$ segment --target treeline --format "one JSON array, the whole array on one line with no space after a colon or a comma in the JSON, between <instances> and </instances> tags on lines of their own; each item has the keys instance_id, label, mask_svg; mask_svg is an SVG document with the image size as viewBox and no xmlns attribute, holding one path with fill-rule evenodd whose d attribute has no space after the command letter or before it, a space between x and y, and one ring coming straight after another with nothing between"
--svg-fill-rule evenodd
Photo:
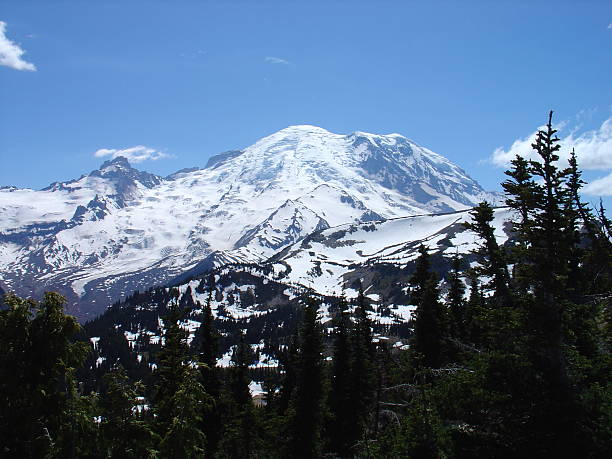
<instances>
[{"instance_id":1,"label":"treeline","mask_svg":"<svg viewBox=\"0 0 612 459\"><path fill-rule=\"evenodd\" d=\"M220 337L209 304L204 305L200 329L190 348L181 322L191 307L174 299L164 320L164 335L151 379L135 381L120 366L107 373L99 391L87 392L74 373L84 361L89 345L74 340L79 328L74 319L63 314L61 297L50 292L40 304L8 295L5 300L8 308L0 312L0 453L7 457L315 458L319 457L496 458L604 458L612 449L612 393L610 368L612 276L612 225L601 206L595 213L580 200L582 181L574 153L567 167L559 167L558 141L550 119L533 144L538 161L516 157L503 184L508 206L516 212L512 242L501 247L495 238L494 211L486 202L473 209L468 227L480 237L477 266L463 266L460 257L454 258L442 293L426 247L421 247L415 269L405 284L416 310L409 350L399 350L374 337L368 313L370 306L362 292L352 304L340 297L334 308L332 333L325 333L317 319L318 303L315 297L306 297L298 330L281 349L279 369L265 377L263 398L254 400L249 389L251 350L241 329L229 369L217 366Z\"/></svg>"}]
</instances>

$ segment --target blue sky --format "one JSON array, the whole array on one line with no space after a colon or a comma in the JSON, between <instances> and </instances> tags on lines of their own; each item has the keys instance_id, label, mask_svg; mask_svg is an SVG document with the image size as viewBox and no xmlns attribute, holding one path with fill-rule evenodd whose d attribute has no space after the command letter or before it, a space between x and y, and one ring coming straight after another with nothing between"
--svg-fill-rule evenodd
<instances>
[{"instance_id":1,"label":"blue sky","mask_svg":"<svg viewBox=\"0 0 612 459\"><path fill-rule=\"evenodd\" d=\"M0 185L40 188L53 181L74 178L97 167L110 155L124 149L145 159L135 167L164 175L185 167L203 166L212 154L251 145L255 140L292 124L314 124L335 132L399 133L455 161L487 189L497 189L507 157L528 147L528 137L544 122L550 108L563 127L560 135L576 148L592 184L588 201L612 191L612 1L497 2L317 1L199 2L69 2L3 1L0 11L0 101Z\"/></svg>"}]
</instances>

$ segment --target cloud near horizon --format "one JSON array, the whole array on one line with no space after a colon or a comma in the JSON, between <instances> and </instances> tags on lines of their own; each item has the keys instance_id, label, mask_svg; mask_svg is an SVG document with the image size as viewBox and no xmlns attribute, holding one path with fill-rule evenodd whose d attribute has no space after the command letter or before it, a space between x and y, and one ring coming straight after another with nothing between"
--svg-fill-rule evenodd
<instances>
[{"instance_id":1,"label":"cloud near horizon","mask_svg":"<svg viewBox=\"0 0 612 459\"><path fill-rule=\"evenodd\" d=\"M612 167L612 116L603 122L599 128L587 131L576 136L576 129L572 129L568 135L564 136L560 133L568 123L564 122L559 123L558 127L561 149L558 154L562 160L567 160L572 150L575 150L579 166L583 170L590 170L609 171ZM537 159L531 145L535 140L537 131L523 138L516 139L507 150L501 147L496 149L489 158L489 162L499 167L507 167L518 154L528 159ZM594 180L583 188L584 193L591 195L612 196L612 171L608 175Z\"/></svg>"},{"instance_id":2,"label":"cloud near horizon","mask_svg":"<svg viewBox=\"0 0 612 459\"><path fill-rule=\"evenodd\" d=\"M121 156L125 157L129 162L138 163L149 160L157 160L171 157L171 155L158 150L141 145L136 146L124 149L105 149L105 148L97 150L94 154L95 157L102 157L111 156L112 159Z\"/></svg>"},{"instance_id":3,"label":"cloud near horizon","mask_svg":"<svg viewBox=\"0 0 612 459\"><path fill-rule=\"evenodd\" d=\"M265 62L272 64L276 64L289 65L292 63L290 61L277 57L269 56L265 58Z\"/></svg>"},{"instance_id":4,"label":"cloud near horizon","mask_svg":"<svg viewBox=\"0 0 612 459\"><path fill-rule=\"evenodd\" d=\"M17 70L36 71L36 66L33 64L22 59L21 57L25 52L22 48L6 36L6 30L7 24L0 20L0 65L8 67Z\"/></svg>"},{"instance_id":5,"label":"cloud near horizon","mask_svg":"<svg viewBox=\"0 0 612 459\"><path fill-rule=\"evenodd\" d=\"M612 171L609 174L603 177L596 179L592 181L583 188L585 194L596 196L612 196Z\"/></svg>"}]
</instances>

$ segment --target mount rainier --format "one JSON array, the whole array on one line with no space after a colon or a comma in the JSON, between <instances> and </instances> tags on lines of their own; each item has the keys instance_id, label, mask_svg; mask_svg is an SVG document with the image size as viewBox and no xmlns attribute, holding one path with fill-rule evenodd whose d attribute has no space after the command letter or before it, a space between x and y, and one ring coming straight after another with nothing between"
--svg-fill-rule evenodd
<instances>
[{"instance_id":1,"label":"mount rainier","mask_svg":"<svg viewBox=\"0 0 612 459\"><path fill-rule=\"evenodd\" d=\"M486 192L460 168L445 158L398 134L378 135L358 132L348 135L335 134L315 126L291 126L264 138L247 148L211 157L204 168L184 169L164 178L132 168L125 158L118 157L76 180L53 184L39 191L9 187L0 188L0 288L27 296L38 296L45 290L57 290L69 299L68 311L84 319L99 315L106 306L130 293L231 263L261 263L299 257L296 251L309 249L304 240L318 234L329 238L335 227L396 220L423 214L441 214L468 209L484 199L494 202L500 200L496 194ZM403 230L393 223L394 244L401 242ZM441 230L432 219L431 234Z\"/></svg>"}]
</instances>

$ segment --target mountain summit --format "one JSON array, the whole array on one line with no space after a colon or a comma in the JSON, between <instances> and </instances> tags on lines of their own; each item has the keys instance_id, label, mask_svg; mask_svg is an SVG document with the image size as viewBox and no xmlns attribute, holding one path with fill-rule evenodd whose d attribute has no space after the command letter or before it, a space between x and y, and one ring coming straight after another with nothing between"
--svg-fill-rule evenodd
<instances>
[{"instance_id":1,"label":"mountain summit","mask_svg":"<svg viewBox=\"0 0 612 459\"><path fill-rule=\"evenodd\" d=\"M23 295L38 294L47 289L58 289L70 298L75 312L82 317L95 315L111 302L136 290L163 283L184 273L230 263L261 263L314 232L340 225L414 215L467 209L483 199L493 200L495 196L486 192L459 167L443 157L398 134L380 135L358 132L347 135L335 134L315 126L301 125L287 127L242 150L230 151L210 158L205 168L184 169L165 178L135 169L122 157L107 161L98 169L69 182L55 183L40 191L21 189L0 189L0 211L4 217L0 223L0 262L5 267L0 274L0 285Z\"/></svg>"},{"instance_id":2,"label":"mountain summit","mask_svg":"<svg viewBox=\"0 0 612 459\"><path fill-rule=\"evenodd\" d=\"M325 183L343 189L351 189L356 196L361 196L385 193L396 195L389 199L393 204L402 203L400 214L405 215L424 210L431 211L451 211L471 206L484 197L484 190L460 168L442 156L420 146L399 134L380 135L358 132L348 135L335 134L317 126L300 125L288 127L262 139L241 152L231 152L225 159L213 162L216 169L225 166L230 178L256 185L260 188L288 191L293 195L306 192L315 184ZM388 209L391 214L397 215L397 209Z\"/></svg>"}]
</instances>

